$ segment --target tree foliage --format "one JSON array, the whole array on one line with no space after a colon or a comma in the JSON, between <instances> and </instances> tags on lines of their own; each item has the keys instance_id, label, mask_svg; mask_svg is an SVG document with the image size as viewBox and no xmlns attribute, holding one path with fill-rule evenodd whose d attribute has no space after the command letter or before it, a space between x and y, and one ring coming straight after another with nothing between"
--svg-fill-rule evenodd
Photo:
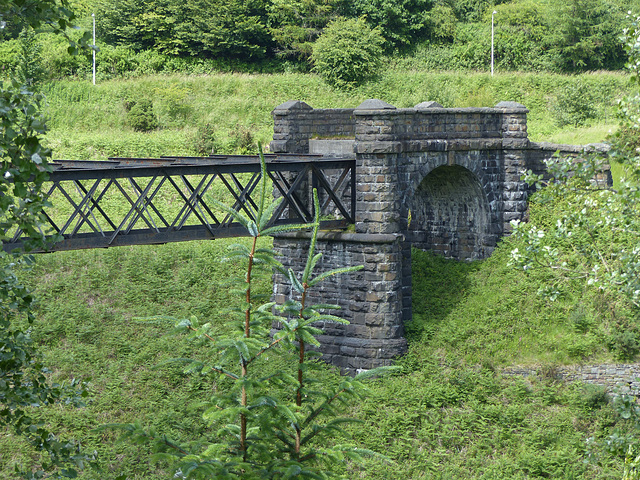
<instances>
[{"instance_id":1,"label":"tree foliage","mask_svg":"<svg viewBox=\"0 0 640 480\"><path fill-rule=\"evenodd\" d=\"M384 41L378 29L371 29L363 19L338 19L330 24L314 45L311 59L314 65L314 70L331 85L338 88L346 88L354 86L372 77L378 72L382 58L382 48Z\"/></svg>"},{"instance_id":2,"label":"tree foliage","mask_svg":"<svg viewBox=\"0 0 640 480\"><path fill-rule=\"evenodd\" d=\"M313 43L319 36L326 25L333 19L340 10L340 0L273 0L267 7L268 17L268 27L275 43L274 52L279 58L288 59L308 59L312 52Z\"/></svg>"},{"instance_id":3,"label":"tree foliage","mask_svg":"<svg viewBox=\"0 0 640 480\"><path fill-rule=\"evenodd\" d=\"M235 65L241 60L263 69L265 64L307 69L314 44L330 23L341 17L353 19L363 18L370 27L379 31L384 39L383 50L385 54L410 54L418 45L426 48L429 63L444 69L486 69L490 63L491 17L495 9L495 60L498 70L577 72L600 69L620 69L625 57L617 39L628 3L621 0L571 0L566 3L530 0L357 0L350 2L343 0L195 0L187 2L176 0L95 0L98 38L104 47L98 65L112 62L114 49L133 51L129 56L147 52L151 56L162 57L162 63L170 63L177 58L193 60L213 59ZM66 75L87 75L89 71L78 66L77 61L60 54L60 44L51 43L45 33L38 43L42 50L44 70L51 79ZM0 30L0 38L14 41L27 24L15 20ZM17 61L15 48L4 45L0 49L0 65L14 66ZM51 23L42 22L37 31L54 28ZM88 7L84 1L79 1L87 15ZM630 4L634 8L640 7L635 0Z\"/></svg>"},{"instance_id":4,"label":"tree foliage","mask_svg":"<svg viewBox=\"0 0 640 480\"><path fill-rule=\"evenodd\" d=\"M616 190L606 188L596 180L605 170L606 161L596 155L587 155L580 161L553 159L547 164L553 177L546 183L541 176L527 172L525 176L530 183L536 183L541 189L536 193L535 202L558 210L556 223L547 225L514 224L516 234L526 240L524 250L514 249L511 253L512 263L526 271L543 268L553 273L551 280L541 292L553 299L563 294L563 285L569 282L580 282L587 288L597 291L618 322L612 326L609 347L622 360L631 360L640 353L640 244L640 156L637 149L638 139L640 99L637 95L620 103L621 130L612 142L609 158L626 166L627 177ZM625 478L638 478L638 468L640 464L638 436L640 425L640 409L630 397L622 396L616 400L616 406L622 418L632 421L630 432L622 434L618 429L602 440L591 439L595 459L597 453L627 455ZM638 67L640 59L640 17L628 15L629 27L624 30L623 41L629 60L627 64L634 82L640 82Z\"/></svg>"},{"instance_id":5,"label":"tree foliage","mask_svg":"<svg viewBox=\"0 0 640 480\"><path fill-rule=\"evenodd\" d=\"M552 33L558 35L553 48L557 54L558 67L562 71L574 71L595 70L605 68L617 69L623 66L625 58L623 50L619 41L620 27L624 20L624 10L613 2L608 0L571 0L557 5L555 21L551 21Z\"/></svg>"},{"instance_id":6,"label":"tree foliage","mask_svg":"<svg viewBox=\"0 0 640 480\"><path fill-rule=\"evenodd\" d=\"M352 4L352 17L363 17L371 28L378 28L385 41L384 47L387 52L392 52L396 50L405 50L428 38L430 22L429 12L433 5L432 0L355 0Z\"/></svg>"},{"instance_id":7,"label":"tree foliage","mask_svg":"<svg viewBox=\"0 0 640 480\"><path fill-rule=\"evenodd\" d=\"M100 36L105 38L110 44L127 46L137 51L151 49L168 55L199 56L210 57L221 56L258 59L265 56L272 43L267 27L266 1L260 0L243 1L239 0L196 0L188 2L176 0L153 0L143 3L133 0L102 1L99 8L100 22Z\"/></svg>"},{"instance_id":8,"label":"tree foliage","mask_svg":"<svg viewBox=\"0 0 640 480\"><path fill-rule=\"evenodd\" d=\"M31 344L29 327L34 319L31 310L34 299L30 292L17 280L16 271L32 264L32 257L20 252L10 253L0 250L0 426L12 428L16 433L24 435L36 449L48 453L48 459L39 467L28 467L24 473L25 478L39 478L47 472L57 471L59 476L73 478L77 473L69 465L83 466L87 457L80 454L76 445L59 440L30 415L32 408L65 399L77 398L75 390L48 383L39 356ZM48 177L50 152L39 140L46 130L41 108L43 97L32 92L26 84L32 83L34 71L25 57L18 79L0 83L0 240L9 239L19 230L29 237L24 249L45 248L45 233L41 228L43 217L42 208L46 202L42 187ZM0 21L19 21L25 34L24 44L28 46L30 30L46 26L64 35L75 17L66 7L66 3L52 0L30 1L9 0L0 4ZM75 51L78 45L74 43L69 46L70 51ZM86 38L82 37L80 46L86 45Z\"/></svg>"}]
</instances>

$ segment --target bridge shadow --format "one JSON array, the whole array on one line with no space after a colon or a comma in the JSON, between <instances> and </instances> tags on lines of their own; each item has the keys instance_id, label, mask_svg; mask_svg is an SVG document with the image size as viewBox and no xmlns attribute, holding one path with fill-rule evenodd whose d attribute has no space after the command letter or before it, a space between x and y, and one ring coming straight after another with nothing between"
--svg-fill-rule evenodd
<instances>
[{"instance_id":1,"label":"bridge shadow","mask_svg":"<svg viewBox=\"0 0 640 480\"><path fill-rule=\"evenodd\" d=\"M477 261L472 262L449 259L435 253L412 248L412 321L405 325L406 338L410 341L422 339L427 340L434 335L442 322L447 316L468 293L471 286L471 274L480 268L481 263Z\"/></svg>"}]
</instances>

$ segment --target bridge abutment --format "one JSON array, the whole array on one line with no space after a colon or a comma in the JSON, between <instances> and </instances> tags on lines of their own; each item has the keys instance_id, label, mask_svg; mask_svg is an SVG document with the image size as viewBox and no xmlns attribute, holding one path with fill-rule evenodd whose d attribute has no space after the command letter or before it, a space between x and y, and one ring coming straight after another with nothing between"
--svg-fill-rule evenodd
<instances>
[{"instance_id":1,"label":"bridge abutment","mask_svg":"<svg viewBox=\"0 0 640 480\"><path fill-rule=\"evenodd\" d=\"M323 255L316 269L320 272L343 266L364 265L363 270L345 275L336 275L327 279L310 292L307 300L312 303L336 303L342 308L335 313L349 321L349 325L330 323L319 325L326 333L319 338L324 359L345 370L367 369L383 365L390 365L393 359L406 351L402 313L403 307L401 274L403 267L402 236L395 234L368 234L337 232L320 232L317 244L317 252ZM285 267L302 272L307 257L310 237L308 233L290 233L277 236L274 240L274 247ZM277 272L274 277L274 296L276 301L283 302L293 294L285 276Z\"/></svg>"}]
</instances>

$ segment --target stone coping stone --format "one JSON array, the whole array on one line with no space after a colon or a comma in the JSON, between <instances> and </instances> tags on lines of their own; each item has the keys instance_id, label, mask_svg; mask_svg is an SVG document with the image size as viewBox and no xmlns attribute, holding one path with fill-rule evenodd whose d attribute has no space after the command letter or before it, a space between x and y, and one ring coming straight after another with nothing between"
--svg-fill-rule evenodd
<instances>
[{"instance_id":1,"label":"stone coping stone","mask_svg":"<svg viewBox=\"0 0 640 480\"><path fill-rule=\"evenodd\" d=\"M352 108L314 108L313 111L315 113L351 113L356 109Z\"/></svg>"},{"instance_id":2,"label":"stone coping stone","mask_svg":"<svg viewBox=\"0 0 640 480\"><path fill-rule=\"evenodd\" d=\"M355 109L356 111L363 110L371 111L371 110L375 111L382 110L395 110L396 107L388 103L378 99L368 99L363 102Z\"/></svg>"},{"instance_id":3,"label":"stone coping stone","mask_svg":"<svg viewBox=\"0 0 640 480\"><path fill-rule=\"evenodd\" d=\"M285 113L289 111L296 110L305 110L309 111L314 109L306 103L302 101L296 100L290 100L275 107L272 113L281 113L279 114Z\"/></svg>"},{"instance_id":4,"label":"stone coping stone","mask_svg":"<svg viewBox=\"0 0 640 480\"><path fill-rule=\"evenodd\" d=\"M338 113L347 112L359 115L368 115L384 113L389 114L395 114L417 112L433 114L458 113L479 113L483 114L492 113L516 113L520 114L530 112L525 106L516 102L500 102L494 107L468 107L444 108L436 102L430 101L421 103L412 108L398 108L388 103L378 99L369 99L362 102L357 108L339 108L317 109L317 111L330 113L334 112ZM295 100L290 100L275 107L272 113L281 114L285 114L290 111L297 110L311 111L316 110L303 101Z\"/></svg>"},{"instance_id":5,"label":"stone coping stone","mask_svg":"<svg viewBox=\"0 0 640 480\"><path fill-rule=\"evenodd\" d=\"M513 101L501 101L494 107L499 109L516 110L524 110L529 111L525 106L517 102Z\"/></svg>"},{"instance_id":6,"label":"stone coping stone","mask_svg":"<svg viewBox=\"0 0 640 480\"><path fill-rule=\"evenodd\" d=\"M400 234L370 234L330 231L318 231L317 241L357 243L376 244L389 244L404 240L404 235ZM274 235L274 237L280 239L303 240L309 240L313 234L308 231L297 231L295 232L287 232Z\"/></svg>"},{"instance_id":7,"label":"stone coping stone","mask_svg":"<svg viewBox=\"0 0 640 480\"><path fill-rule=\"evenodd\" d=\"M444 108L444 106L434 101L425 101L427 102L422 102L414 106L415 109L425 109L440 108Z\"/></svg>"},{"instance_id":8,"label":"stone coping stone","mask_svg":"<svg viewBox=\"0 0 640 480\"><path fill-rule=\"evenodd\" d=\"M467 107L445 108L414 108L382 109L371 110L369 109L357 109L353 111L354 115L361 116L383 115L390 116L395 116L405 114L412 114L419 113L423 115L467 114L511 114L509 113L518 114L527 113L530 111L526 107L520 108L504 108L482 107Z\"/></svg>"}]
</instances>

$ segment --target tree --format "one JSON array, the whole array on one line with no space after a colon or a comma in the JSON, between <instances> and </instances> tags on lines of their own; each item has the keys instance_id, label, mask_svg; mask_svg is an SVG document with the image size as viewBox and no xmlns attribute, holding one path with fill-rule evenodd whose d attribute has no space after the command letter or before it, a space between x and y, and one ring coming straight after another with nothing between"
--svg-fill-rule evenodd
<instances>
[{"instance_id":1,"label":"tree","mask_svg":"<svg viewBox=\"0 0 640 480\"><path fill-rule=\"evenodd\" d=\"M274 44L267 28L267 2L263 0L195 0L187 2L176 0L152 0L142 3L135 0L101 1L100 6L102 20L101 35L109 43L130 47L137 51L146 50L153 50L166 54L180 56L228 57L258 59L263 58Z\"/></svg>"},{"instance_id":2,"label":"tree","mask_svg":"<svg viewBox=\"0 0 640 480\"><path fill-rule=\"evenodd\" d=\"M378 28L385 41L384 49L388 52L392 52L396 50L405 50L414 47L418 41L427 39L429 35L430 18L429 12L433 4L433 0L355 0L352 5L351 16L364 18L371 28Z\"/></svg>"},{"instance_id":3,"label":"tree","mask_svg":"<svg viewBox=\"0 0 640 480\"><path fill-rule=\"evenodd\" d=\"M314 45L311 59L314 65L314 70L331 85L338 88L347 88L352 87L374 76L377 72L381 64L382 48L384 41L378 29L371 29L363 19L337 19L328 26Z\"/></svg>"},{"instance_id":4,"label":"tree","mask_svg":"<svg viewBox=\"0 0 640 480\"><path fill-rule=\"evenodd\" d=\"M33 324L34 318L31 309L35 298L17 279L16 271L30 265L34 259L23 252L6 252L1 250L0 258L0 426L13 428L16 433L26 436L35 448L48 454L49 459L41 465L41 470L24 472L25 478L41 478L45 471L57 471L60 476L73 478L76 474L73 465L82 467L86 459L74 443L59 440L28 414L30 408L55 402L62 399L78 399L74 386L66 387L49 384L43 373L43 366L31 342L27 325ZM44 117L41 112L42 96L34 93L15 78L8 82L0 82L0 240L8 239L19 230L29 236L25 250L45 247L45 233L41 228L43 217L42 208L46 202L42 189L49 170L48 161L52 153L39 142L45 131ZM73 13L68 10L66 1L46 0L31 1L5 0L0 5L0 20L9 22L19 19L24 29L47 27L65 36L74 19ZM88 33L77 43L71 42L69 48L71 52L87 46ZM24 81L29 81L27 69Z\"/></svg>"},{"instance_id":5,"label":"tree","mask_svg":"<svg viewBox=\"0 0 640 480\"><path fill-rule=\"evenodd\" d=\"M569 199L571 205L556 223L543 230L534 225L517 224L515 232L528 240L526 252L513 252L513 262L526 270L537 267L546 267L556 272L559 284L564 278L575 277L582 279L590 286L603 292L622 294L635 308L640 308L640 248L627 248L629 240L637 239L640 229L640 156L636 148L640 124L640 96L636 95L621 102L619 113L621 121L620 133L613 137L609 158L626 166L629 179L623 180L617 190L606 189L596 179L602 172L606 161L596 155L586 155L580 163L570 159L555 158L546 163L552 178L545 182L541 176L526 172L525 177L529 183L542 187L536 194L536 203L554 202L558 199ZM629 59L628 66L634 82L640 84L640 45L637 41L640 36L640 17L629 17L632 25L624 31L624 43Z\"/></svg>"},{"instance_id":6,"label":"tree","mask_svg":"<svg viewBox=\"0 0 640 480\"><path fill-rule=\"evenodd\" d=\"M620 25L624 19L623 11L619 6L608 0L572 0L557 4L557 10L551 23L552 29L557 32L554 49L561 71L575 71L594 70L606 68L615 69L621 68L624 63L624 54L618 38Z\"/></svg>"},{"instance_id":7,"label":"tree","mask_svg":"<svg viewBox=\"0 0 640 480\"><path fill-rule=\"evenodd\" d=\"M339 6L339 0L322 1L318 0L274 0L267 6L268 16L268 26L275 43L275 53L279 58L290 59L308 60L312 53L313 43L322 32L324 28L336 15L336 10Z\"/></svg>"}]
</instances>

